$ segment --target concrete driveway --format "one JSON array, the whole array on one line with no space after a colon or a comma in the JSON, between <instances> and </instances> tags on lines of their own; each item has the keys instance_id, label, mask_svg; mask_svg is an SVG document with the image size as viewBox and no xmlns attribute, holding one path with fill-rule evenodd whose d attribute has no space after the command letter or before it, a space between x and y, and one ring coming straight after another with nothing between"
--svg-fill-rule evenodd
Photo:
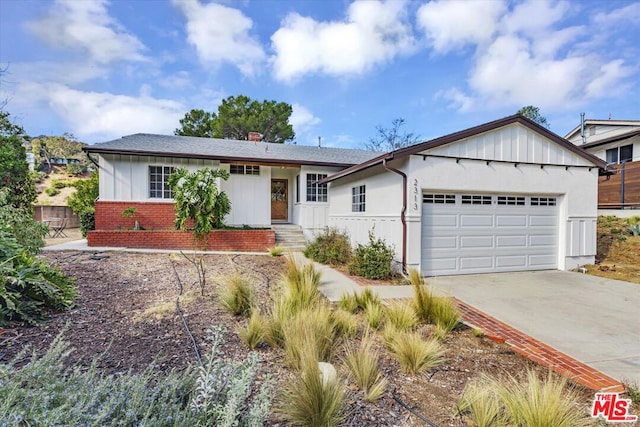
<instances>
[{"instance_id":1,"label":"concrete driveway","mask_svg":"<svg viewBox=\"0 0 640 427\"><path fill-rule=\"evenodd\" d=\"M583 274L555 270L548 271L486 274L428 278L427 282L444 294L453 296L481 310L527 334L618 380L632 380L640 384L640 285Z\"/></svg>"}]
</instances>

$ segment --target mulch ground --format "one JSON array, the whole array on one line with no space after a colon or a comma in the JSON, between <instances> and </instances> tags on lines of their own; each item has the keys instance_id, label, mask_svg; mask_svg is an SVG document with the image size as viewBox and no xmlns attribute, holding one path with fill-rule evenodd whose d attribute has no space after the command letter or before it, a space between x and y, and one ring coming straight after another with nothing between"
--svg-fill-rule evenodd
<instances>
[{"instance_id":1,"label":"mulch ground","mask_svg":"<svg viewBox=\"0 0 640 427\"><path fill-rule=\"evenodd\" d=\"M194 338L203 352L207 352L207 330L215 324L226 327L225 354L230 357L243 358L249 353L234 330L245 321L229 314L220 307L215 296L220 283L235 271L247 276L255 284L262 311L266 311L270 304L270 296L284 269L284 258L243 255L208 255L204 257L207 281L203 296L193 265L180 255L109 252L103 253L77 252L48 252L43 256L66 273L76 278L80 294L73 309L62 313L52 313L46 323L35 327L13 326L6 329L0 339L0 364L9 361L27 346L40 355L61 331L74 349L68 363L88 364L94 357L99 357L98 366L108 373L137 372L154 363L159 372L173 369L182 370L197 363L193 347L180 318L176 313L175 301L182 287L181 307ZM496 376L519 375L532 368L545 377L548 371L515 353L506 346L474 335L470 329L462 327L444 339L447 362L437 369L418 375L403 373L394 357L381 346L383 371L389 382L388 392L375 403L366 403L352 381L348 380L348 413L345 425L366 426L425 425L403 407L392 396L397 396L408 405L440 426L459 426L464 424L455 411L456 402L468 381L483 373ZM294 373L284 365L283 351L263 346L258 350L263 360L263 373L272 373L282 386ZM588 413L593 395L589 390L576 386L581 396L580 406ZM347 374L340 357L344 347L340 344L333 362L340 373ZM282 424L274 415L270 425ZM426 336L430 333L429 325L422 328Z\"/></svg>"}]
</instances>

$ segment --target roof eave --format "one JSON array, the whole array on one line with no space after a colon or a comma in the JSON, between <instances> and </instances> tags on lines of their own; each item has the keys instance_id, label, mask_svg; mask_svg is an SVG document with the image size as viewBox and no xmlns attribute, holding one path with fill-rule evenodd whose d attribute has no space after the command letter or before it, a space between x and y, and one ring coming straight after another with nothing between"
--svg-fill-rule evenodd
<instances>
[{"instance_id":1,"label":"roof eave","mask_svg":"<svg viewBox=\"0 0 640 427\"><path fill-rule=\"evenodd\" d=\"M84 147L82 150L88 153L103 154L114 154L142 156L169 157L189 159L199 159L218 160L226 162L240 162L263 163L282 165L292 165L290 164L336 167L349 167L355 165L354 163L336 162L324 162L304 160L281 159L269 158L258 158L196 154L168 152L139 150L129 150L100 148Z\"/></svg>"}]
</instances>

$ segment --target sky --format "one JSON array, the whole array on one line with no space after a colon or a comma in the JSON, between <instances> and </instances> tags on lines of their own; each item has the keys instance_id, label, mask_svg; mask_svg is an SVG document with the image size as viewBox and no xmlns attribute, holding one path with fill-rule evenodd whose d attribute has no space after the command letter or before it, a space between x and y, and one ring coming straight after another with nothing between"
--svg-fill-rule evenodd
<instances>
[{"instance_id":1,"label":"sky","mask_svg":"<svg viewBox=\"0 0 640 427\"><path fill-rule=\"evenodd\" d=\"M5 110L32 136L72 133L81 142L96 143L135 133L173 134L184 114L194 108L215 112L222 99L235 94L292 104L292 121L298 144L315 145L320 135L324 146L362 148L379 126L388 128L396 117L405 119L405 130L427 140L514 114L522 106L535 105L547 119L552 131L563 136L579 124L581 112L594 119L640 119L640 1L605 1L399 0L218 0L0 0L0 91L0 99L6 100Z\"/></svg>"}]
</instances>

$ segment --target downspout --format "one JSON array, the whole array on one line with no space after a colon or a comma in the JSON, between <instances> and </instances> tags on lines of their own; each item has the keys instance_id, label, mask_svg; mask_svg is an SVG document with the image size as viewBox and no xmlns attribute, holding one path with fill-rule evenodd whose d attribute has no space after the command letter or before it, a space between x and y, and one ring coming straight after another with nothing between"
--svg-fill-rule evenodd
<instances>
[{"instance_id":1,"label":"downspout","mask_svg":"<svg viewBox=\"0 0 640 427\"><path fill-rule=\"evenodd\" d=\"M96 167L98 169L100 168L99 164L92 158L89 152L86 152L86 154L88 158Z\"/></svg>"},{"instance_id":2,"label":"downspout","mask_svg":"<svg viewBox=\"0 0 640 427\"><path fill-rule=\"evenodd\" d=\"M626 161L621 162L621 209L625 209L625 169Z\"/></svg>"},{"instance_id":3,"label":"downspout","mask_svg":"<svg viewBox=\"0 0 640 427\"><path fill-rule=\"evenodd\" d=\"M407 198L407 175L401 171L392 167L387 165L387 158L384 158L382 163L383 167L387 170L395 173L401 176L403 180L403 201L401 213L402 233L402 273L407 274L406 254L407 250L407 229L406 220Z\"/></svg>"}]
</instances>

